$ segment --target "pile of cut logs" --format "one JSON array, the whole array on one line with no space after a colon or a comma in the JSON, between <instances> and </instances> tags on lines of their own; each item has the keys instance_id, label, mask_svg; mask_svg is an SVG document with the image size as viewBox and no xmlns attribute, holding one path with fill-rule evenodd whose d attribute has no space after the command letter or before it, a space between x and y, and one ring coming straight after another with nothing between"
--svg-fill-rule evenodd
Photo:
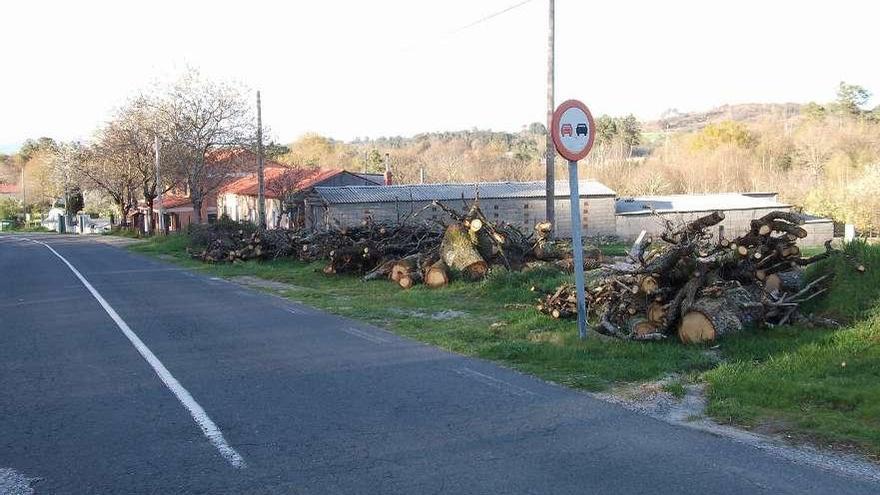
<instances>
[{"instance_id":1,"label":"pile of cut logs","mask_svg":"<svg viewBox=\"0 0 880 495\"><path fill-rule=\"evenodd\" d=\"M478 281L486 276L494 264L513 270L518 270L534 262L551 263L560 268L572 265L570 252L566 251L565 246L550 239L550 223L540 223L535 228L535 233L527 235L513 225L503 222L492 222L487 219L477 199L462 210L456 210L436 200L429 206L443 210L452 221L447 224L439 224L439 242L407 256L395 257L384 256L381 261L364 275L364 280L373 280L387 278L406 289L420 283L431 288L444 287L452 279L456 278L468 281Z\"/></svg>"},{"instance_id":2,"label":"pile of cut logs","mask_svg":"<svg viewBox=\"0 0 880 495\"><path fill-rule=\"evenodd\" d=\"M718 338L752 326L784 324L805 316L798 312L799 305L826 291L827 276L805 283L802 268L832 255L844 255L826 242L826 252L810 257L801 257L796 241L807 236L802 219L797 213L775 211L752 221L748 232L734 240L710 233L710 229L725 218L720 210L678 227L669 222L657 243L643 235L633 246L627 261L586 272L586 291L589 308L598 332L623 339L640 340L659 340L675 334L684 343L713 342ZM573 286L566 284L540 298L538 310L555 318L575 317L577 313L576 294ZM864 266L850 259L856 271L864 271Z\"/></svg>"},{"instance_id":3,"label":"pile of cut logs","mask_svg":"<svg viewBox=\"0 0 880 495\"><path fill-rule=\"evenodd\" d=\"M482 211L478 198L458 210L436 200L426 207L442 210L450 221L419 222L415 217L393 224L375 222L369 218L357 226L316 231L273 229L252 231L216 229L206 248L191 251L192 257L209 262L238 262L253 259L273 259L290 256L308 262L328 260L323 272L328 275L344 273L363 274L363 280L389 279L406 290L420 283L432 288L445 286L453 278L471 281L482 280L494 264L513 270L519 270L526 266L547 265L571 272L574 266L569 245L551 239L551 224L539 223L532 234L526 234L513 225L503 222L491 222ZM587 255L585 266L594 267L598 261L598 255Z\"/></svg>"}]
</instances>

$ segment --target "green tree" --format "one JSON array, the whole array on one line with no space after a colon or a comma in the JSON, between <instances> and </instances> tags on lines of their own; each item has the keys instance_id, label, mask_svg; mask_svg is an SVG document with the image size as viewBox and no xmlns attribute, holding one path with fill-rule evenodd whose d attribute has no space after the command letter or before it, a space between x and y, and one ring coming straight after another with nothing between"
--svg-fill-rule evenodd
<instances>
[{"instance_id":1,"label":"green tree","mask_svg":"<svg viewBox=\"0 0 880 495\"><path fill-rule=\"evenodd\" d=\"M542 135L546 134L546 126L539 122L532 122L528 127L528 132L531 134L535 134Z\"/></svg>"},{"instance_id":2,"label":"green tree","mask_svg":"<svg viewBox=\"0 0 880 495\"><path fill-rule=\"evenodd\" d=\"M626 145L631 148L641 143L641 125L634 115L630 114L620 120L618 126L620 136Z\"/></svg>"},{"instance_id":3,"label":"green tree","mask_svg":"<svg viewBox=\"0 0 880 495\"><path fill-rule=\"evenodd\" d=\"M839 109L843 112L852 115L857 115L861 113L861 107L867 103L871 96L870 92L862 86L846 83L841 80L837 92L837 104Z\"/></svg>"},{"instance_id":4,"label":"green tree","mask_svg":"<svg viewBox=\"0 0 880 495\"><path fill-rule=\"evenodd\" d=\"M279 157L290 152L290 147L272 141L264 147L264 154L267 159L275 160Z\"/></svg>"},{"instance_id":5,"label":"green tree","mask_svg":"<svg viewBox=\"0 0 880 495\"><path fill-rule=\"evenodd\" d=\"M800 112L805 118L818 121L823 120L827 112L825 107L814 102L809 102L801 108Z\"/></svg>"},{"instance_id":6,"label":"green tree","mask_svg":"<svg viewBox=\"0 0 880 495\"><path fill-rule=\"evenodd\" d=\"M54 152L57 148L57 143L52 138L46 137L41 137L35 140L33 139L27 139L21 147L19 151L19 154L22 158L25 161L29 160L33 155L40 151L45 151Z\"/></svg>"},{"instance_id":7,"label":"green tree","mask_svg":"<svg viewBox=\"0 0 880 495\"><path fill-rule=\"evenodd\" d=\"M603 115L595 120L596 132L596 138L597 144L604 145L611 144L618 134L618 121L615 119L607 115Z\"/></svg>"},{"instance_id":8,"label":"green tree","mask_svg":"<svg viewBox=\"0 0 880 495\"><path fill-rule=\"evenodd\" d=\"M0 198L0 219L7 220L16 218L21 211L21 207L18 201L12 198Z\"/></svg>"}]
</instances>

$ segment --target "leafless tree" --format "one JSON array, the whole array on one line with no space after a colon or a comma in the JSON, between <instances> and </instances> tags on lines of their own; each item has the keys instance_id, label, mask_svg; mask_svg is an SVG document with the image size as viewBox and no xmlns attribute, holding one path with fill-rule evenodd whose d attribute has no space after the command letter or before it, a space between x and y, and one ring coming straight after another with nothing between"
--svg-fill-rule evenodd
<instances>
[{"instance_id":1,"label":"leafless tree","mask_svg":"<svg viewBox=\"0 0 880 495\"><path fill-rule=\"evenodd\" d=\"M238 147L249 147L253 142L255 134L255 120L252 109L245 98L243 89L236 85L204 79L196 70L190 70L173 84L154 98L153 106L157 111L165 133L168 159L173 160L175 167L188 190L194 211L194 218L197 223L202 223L202 206L207 197L218 189L235 172L234 168L241 164L231 158L235 154L225 154L223 150Z\"/></svg>"},{"instance_id":2,"label":"leafless tree","mask_svg":"<svg viewBox=\"0 0 880 495\"><path fill-rule=\"evenodd\" d=\"M99 189L109 197L120 213L120 224L126 225L128 216L135 208L137 204L138 173L134 165L128 160L120 156L119 150L112 145L112 140L109 134L104 134L108 129L102 129L98 134L97 138L91 146L86 147L77 143L66 144L59 148L58 155L59 162L72 174L78 175L82 180L84 186Z\"/></svg>"},{"instance_id":3,"label":"leafless tree","mask_svg":"<svg viewBox=\"0 0 880 495\"><path fill-rule=\"evenodd\" d=\"M134 175L139 195L144 199L149 211L153 211L154 201L160 192L165 193L175 186L178 178L173 146L168 148L166 159L160 161L160 176L161 184L157 184L155 161L155 137L163 135L162 123L157 110L146 98L140 97L130 101L116 112L113 119L101 130L98 145L101 149L105 160L115 160L120 165L103 171L110 173L117 173L121 170ZM152 227L152 219L148 227Z\"/></svg>"}]
</instances>

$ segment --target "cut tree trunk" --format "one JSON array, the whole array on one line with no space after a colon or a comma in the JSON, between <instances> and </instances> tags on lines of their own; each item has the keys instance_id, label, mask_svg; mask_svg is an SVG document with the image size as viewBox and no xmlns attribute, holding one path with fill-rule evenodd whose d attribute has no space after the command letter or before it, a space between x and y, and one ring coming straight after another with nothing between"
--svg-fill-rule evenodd
<instances>
[{"instance_id":1,"label":"cut tree trunk","mask_svg":"<svg viewBox=\"0 0 880 495\"><path fill-rule=\"evenodd\" d=\"M663 322L666 316L666 309L663 303L659 302L652 302L648 307L646 313L648 320L654 323L659 324Z\"/></svg>"},{"instance_id":2,"label":"cut tree trunk","mask_svg":"<svg viewBox=\"0 0 880 495\"><path fill-rule=\"evenodd\" d=\"M392 264L389 275L389 279L395 282L399 282L402 277L408 274L413 271L415 267L415 263L410 259L404 259L396 261Z\"/></svg>"},{"instance_id":3,"label":"cut tree trunk","mask_svg":"<svg viewBox=\"0 0 880 495\"><path fill-rule=\"evenodd\" d=\"M739 332L751 325L762 321L764 310L763 305L755 299L751 293L741 287L734 287L723 291L719 297L703 297L696 300L689 308L682 318L678 330L679 339L685 344L698 343L711 343L721 337Z\"/></svg>"},{"instance_id":4,"label":"cut tree trunk","mask_svg":"<svg viewBox=\"0 0 880 495\"><path fill-rule=\"evenodd\" d=\"M790 270L792 271L780 272L767 275L764 281L764 290L769 293L785 293L792 294L802 289L804 285L804 281L802 272L798 270Z\"/></svg>"},{"instance_id":5,"label":"cut tree trunk","mask_svg":"<svg viewBox=\"0 0 880 495\"><path fill-rule=\"evenodd\" d=\"M478 252L466 231L458 223L447 226L440 248L441 258L451 270L460 274L467 280L475 281L484 278L488 272L488 264Z\"/></svg>"},{"instance_id":6,"label":"cut tree trunk","mask_svg":"<svg viewBox=\"0 0 880 495\"><path fill-rule=\"evenodd\" d=\"M397 281L399 286L404 289L408 289L412 287L421 281L422 277L420 273L416 270L413 270L408 272L401 275Z\"/></svg>"},{"instance_id":7,"label":"cut tree trunk","mask_svg":"<svg viewBox=\"0 0 880 495\"><path fill-rule=\"evenodd\" d=\"M428 267L424 276L424 284L431 288L440 288L446 286L449 281L449 271L448 267L444 261L440 260Z\"/></svg>"},{"instance_id":8,"label":"cut tree trunk","mask_svg":"<svg viewBox=\"0 0 880 495\"><path fill-rule=\"evenodd\" d=\"M657 323L651 321L643 317L634 317L627 321L627 327L631 335L635 337L642 337L649 334L656 333L659 327Z\"/></svg>"}]
</instances>

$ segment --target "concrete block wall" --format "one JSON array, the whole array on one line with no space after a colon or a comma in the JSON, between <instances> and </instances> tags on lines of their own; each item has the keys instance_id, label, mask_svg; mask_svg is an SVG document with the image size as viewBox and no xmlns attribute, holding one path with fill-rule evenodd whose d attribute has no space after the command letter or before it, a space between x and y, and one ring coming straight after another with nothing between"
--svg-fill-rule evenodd
<instances>
[{"instance_id":1,"label":"concrete block wall","mask_svg":"<svg viewBox=\"0 0 880 495\"><path fill-rule=\"evenodd\" d=\"M799 241L798 244L803 247L808 247L821 246L828 240L833 239L834 231L834 226L833 221L824 219L820 220L810 221L801 226L808 232L807 237Z\"/></svg>"},{"instance_id":2,"label":"concrete block wall","mask_svg":"<svg viewBox=\"0 0 880 495\"><path fill-rule=\"evenodd\" d=\"M326 220L332 225L352 226L360 223L370 214L375 221L396 222L400 218L405 218L413 212L420 212L415 221L448 220L447 215L441 209L431 206L429 202L402 202L400 203L367 203L330 205L326 212ZM481 208L490 221L504 221L517 226L527 232L531 231L537 223L545 219L545 201L541 198L512 198L508 199L481 199ZM586 236L603 235L615 235L616 230L614 206L614 198L581 198L582 220ZM570 236L571 231L569 201L557 199L555 204L557 220L557 234L562 237ZM465 208L461 201L446 202L446 205L464 211Z\"/></svg>"}]
</instances>

